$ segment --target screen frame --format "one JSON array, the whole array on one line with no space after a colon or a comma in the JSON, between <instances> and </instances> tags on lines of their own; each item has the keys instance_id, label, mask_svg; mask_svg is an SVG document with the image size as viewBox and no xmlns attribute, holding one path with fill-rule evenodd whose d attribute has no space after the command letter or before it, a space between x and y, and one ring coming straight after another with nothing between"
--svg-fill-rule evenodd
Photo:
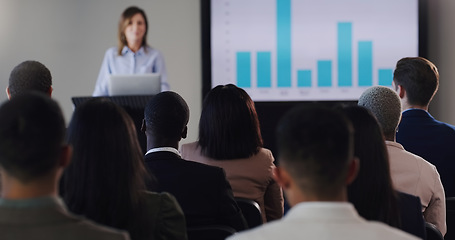
<instances>
[{"instance_id":1,"label":"screen frame","mask_svg":"<svg viewBox=\"0 0 455 240\"><path fill-rule=\"evenodd\" d=\"M201 46L202 54L201 52L202 60L202 100L206 95L212 88L211 77L212 79L211 54L211 0L200 0L201 24ZM427 45L428 41L428 14L426 10L428 9L428 0L418 0L418 52L419 56L427 58L428 54L428 49ZM291 101L294 102L308 102L306 101ZM268 103L262 101L259 103Z\"/></svg>"}]
</instances>

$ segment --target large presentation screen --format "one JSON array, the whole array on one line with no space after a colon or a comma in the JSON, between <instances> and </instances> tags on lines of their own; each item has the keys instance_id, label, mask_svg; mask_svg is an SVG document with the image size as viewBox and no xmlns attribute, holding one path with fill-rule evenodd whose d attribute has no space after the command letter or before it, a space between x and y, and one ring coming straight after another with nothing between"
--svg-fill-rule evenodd
<instances>
[{"instance_id":1,"label":"large presentation screen","mask_svg":"<svg viewBox=\"0 0 455 240\"><path fill-rule=\"evenodd\" d=\"M211 0L210 6L211 34L211 86L232 83L246 90L254 101L314 101L325 100L332 101L357 100L361 93L368 87L375 85L391 86L395 64L402 57L418 55L418 0Z\"/></svg>"}]
</instances>

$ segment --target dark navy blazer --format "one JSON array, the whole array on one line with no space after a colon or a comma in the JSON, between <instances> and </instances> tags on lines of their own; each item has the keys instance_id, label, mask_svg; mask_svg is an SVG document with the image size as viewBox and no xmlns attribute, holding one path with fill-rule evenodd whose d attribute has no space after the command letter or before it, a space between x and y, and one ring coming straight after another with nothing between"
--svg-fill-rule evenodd
<instances>
[{"instance_id":1,"label":"dark navy blazer","mask_svg":"<svg viewBox=\"0 0 455 240\"><path fill-rule=\"evenodd\" d=\"M187 227L194 227L208 225L227 225L239 231L246 229L246 222L239 207L237 205L233 195L231 187L226 178L224 169L182 159L174 153L162 151L145 154L145 164L147 168L157 181L156 185L149 185L149 190L161 192L168 192L175 196L181 207L185 215Z\"/></svg>"},{"instance_id":2,"label":"dark navy blazer","mask_svg":"<svg viewBox=\"0 0 455 240\"><path fill-rule=\"evenodd\" d=\"M401 123L400 123L396 137L397 142L403 145L406 150L422 157L429 162L435 165L440 175L443 186L447 197L455 197L455 127L451 125L438 121L431 116L427 111L419 109L411 109L403 112Z\"/></svg>"}]
</instances>

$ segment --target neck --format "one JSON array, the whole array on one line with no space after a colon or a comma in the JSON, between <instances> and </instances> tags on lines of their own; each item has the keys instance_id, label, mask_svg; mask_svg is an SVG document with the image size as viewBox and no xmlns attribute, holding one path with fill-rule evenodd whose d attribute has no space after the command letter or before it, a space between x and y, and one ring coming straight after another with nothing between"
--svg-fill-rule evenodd
<instances>
[{"instance_id":1,"label":"neck","mask_svg":"<svg viewBox=\"0 0 455 240\"><path fill-rule=\"evenodd\" d=\"M141 46L141 42L134 42L130 44L128 44L128 48L134 52L136 52L140 49L142 45Z\"/></svg>"},{"instance_id":2,"label":"neck","mask_svg":"<svg viewBox=\"0 0 455 240\"><path fill-rule=\"evenodd\" d=\"M428 111L428 107L429 105L422 106L408 103L408 101L406 99L402 99L402 111L404 111L408 109L421 109L427 111Z\"/></svg>"},{"instance_id":3,"label":"neck","mask_svg":"<svg viewBox=\"0 0 455 240\"><path fill-rule=\"evenodd\" d=\"M176 149L178 149L179 143L179 141L173 141L165 139L158 139L152 136L147 135L147 150L149 150L153 148L164 147L172 147Z\"/></svg>"},{"instance_id":4,"label":"neck","mask_svg":"<svg viewBox=\"0 0 455 240\"><path fill-rule=\"evenodd\" d=\"M299 203L304 202L347 202L347 193L346 189L342 190L337 194L332 194L329 196L322 196L317 194L311 193L306 193L297 189L290 189L286 191L286 196L291 206L293 206Z\"/></svg>"},{"instance_id":5,"label":"neck","mask_svg":"<svg viewBox=\"0 0 455 240\"><path fill-rule=\"evenodd\" d=\"M35 198L39 197L48 196L57 196L58 182L56 177L48 176L37 179L32 180L29 182L24 183L15 178L8 176L2 173L2 187L1 194L2 198L14 200Z\"/></svg>"}]
</instances>

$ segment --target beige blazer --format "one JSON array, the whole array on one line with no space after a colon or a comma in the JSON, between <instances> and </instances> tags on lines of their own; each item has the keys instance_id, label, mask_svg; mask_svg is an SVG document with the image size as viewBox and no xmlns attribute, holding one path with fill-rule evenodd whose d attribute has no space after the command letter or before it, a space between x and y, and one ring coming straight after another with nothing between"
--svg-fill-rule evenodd
<instances>
[{"instance_id":1,"label":"beige blazer","mask_svg":"<svg viewBox=\"0 0 455 240\"><path fill-rule=\"evenodd\" d=\"M444 236L447 230L446 225L446 218L445 195L438 171L435 166L422 158L405 150L402 145L396 142L386 141L387 150L388 150L391 173L392 181L395 189L402 192L417 196L420 198L422 205L422 211L426 221L434 224Z\"/></svg>"},{"instance_id":2,"label":"beige blazer","mask_svg":"<svg viewBox=\"0 0 455 240\"><path fill-rule=\"evenodd\" d=\"M227 179L231 186L235 197L251 199L257 202L261 209L263 220L265 222L281 218L283 215L283 197L281 187L272 179L272 169L275 167L274 162L274 158L270 150L263 148L255 155L249 158L225 160L215 160L202 155L200 149L196 142L181 145L181 153L183 159L189 160L213 166L221 167L225 170Z\"/></svg>"}]
</instances>

